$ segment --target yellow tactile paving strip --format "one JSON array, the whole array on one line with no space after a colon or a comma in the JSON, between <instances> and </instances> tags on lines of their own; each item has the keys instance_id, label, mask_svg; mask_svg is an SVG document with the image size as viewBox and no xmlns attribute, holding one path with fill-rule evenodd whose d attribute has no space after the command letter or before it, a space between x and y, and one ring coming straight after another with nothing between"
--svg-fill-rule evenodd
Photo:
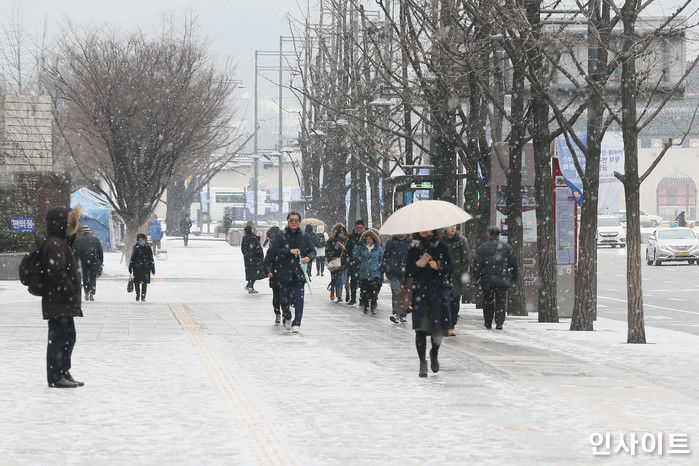
<instances>
[{"instance_id":1,"label":"yellow tactile paving strip","mask_svg":"<svg viewBox=\"0 0 699 466\"><path fill-rule=\"evenodd\" d=\"M173 315L186 334L210 377L220 396L231 413L233 421L243 437L250 452L257 463L263 465L286 464L298 464L287 447L276 434L271 424L265 418L238 382L234 375L211 345L206 335L198 324L192 317L185 306L179 303L169 303L168 305Z\"/></svg>"}]
</instances>

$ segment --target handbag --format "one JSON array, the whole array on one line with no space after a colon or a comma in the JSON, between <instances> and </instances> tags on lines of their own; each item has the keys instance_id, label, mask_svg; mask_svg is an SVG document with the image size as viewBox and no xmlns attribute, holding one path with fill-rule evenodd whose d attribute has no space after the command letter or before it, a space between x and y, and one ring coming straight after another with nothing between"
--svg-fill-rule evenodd
<instances>
[{"instance_id":1,"label":"handbag","mask_svg":"<svg viewBox=\"0 0 699 466\"><path fill-rule=\"evenodd\" d=\"M405 280L402 284L400 291L398 295L396 307L396 312L401 315L406 315L412 312L412 304L413 284L412 280Z\"/></svg>"},{"instance_id":2,"label":"handbag","mask_svg":"<svg viewBox=\"0 0 699 466\"><path fill-rule=\"evenodd\" d=\"M132 274L131 276L130 274L129 279L127 286L127 292L129 293L133 292L134 288L134 280Z\"/></svg>"},{"instance_id":3,"label":"handbag","mask_svg":"<svg viewBox=\"0 0 699 466\"><path fill-rule=\"evenodd\" d=\"M339 257L333 259L326 264L326 268L331 272L334 272L342 268L342 263L341 259L343 254L345 250L343 249Z\"/></svg>"}]
</instances>

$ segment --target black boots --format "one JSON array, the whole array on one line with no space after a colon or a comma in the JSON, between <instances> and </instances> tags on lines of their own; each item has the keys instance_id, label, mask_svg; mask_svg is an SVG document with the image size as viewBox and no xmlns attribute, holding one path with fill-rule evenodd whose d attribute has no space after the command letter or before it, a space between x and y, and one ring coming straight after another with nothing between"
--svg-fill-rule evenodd
<instances>
[{"instance_id":1,"label":"black boots","mask_svg":"<svg viewBox=\"0 0 699 466\"><path fill-rule=\"evenodd\" d=\"M69 372L65 374L65 379L66 379L70 382L78 384L79 388L80 387L84 386L84 383L79 381L76 381Z\"/></svg>"},{"instance_id":2,"label":"black boots","mask_svg":"<svg viewBox=\"0 0 699 466\"><path fill-rule=\"evenodd\" d=\"M430 351L430 358L431 368L432 372L436 373L439 371L438 352L438 348L433 347Z\"/></svg>"},{"instance_id":3,"label":"black boots","mask_svg":"<svg viewBox=\"0 0 699 466\"><path fill-rule=\"evenodd\" d=\"M73 382L69 381L66 377L61 377L60 379L54 382L50 382L49 381L48 386L52 388L76 388L80 386L77 382Z\"/></svg>"},{"instance_id":4,"label":"black boots","mask_svg":"<svg viewBox=\"0 0 699 466\"><path fill-rule=\"evenodd\" d=\"M420 366L419 373L419 377L427 377L428 372L427 365L427 361L425 360L420 360Z\"/></svg>"}]
</instances>

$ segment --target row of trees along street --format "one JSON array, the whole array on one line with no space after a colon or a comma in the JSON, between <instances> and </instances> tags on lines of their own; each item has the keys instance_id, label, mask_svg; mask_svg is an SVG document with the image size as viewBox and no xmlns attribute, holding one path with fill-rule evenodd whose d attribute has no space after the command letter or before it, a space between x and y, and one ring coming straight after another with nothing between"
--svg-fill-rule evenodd
<instances>
[{"instance_id":1,"label":"row of trees along street","mask_svg":"<svg viewBox=\"0 0 699 466\"><path fill-rule=\"evenodd\" d=\"M382 223L378 181L399 174L414 174L417 166L429 166L434 176L434 197L461 204L473 217L465 233L473 246L484 240L485 227L495 221L490 216L491 154L499 144L497 163L507 164L507 211L508 239L522 263L522 152L526 143L534 145L535 169L539 322L557 322L555 238L552 191L552 142L563 135L583 184L578 270L571 330L592 330L596 307L596 238L601 142L607 130L620 131L624 140L625 172L615 174L624 185L627 220L627 251L628 343L645 343L640 248L639 186L673 145L681 144L696 120L692 118L667 137L656 160L641 173L638 164L637 140L641 131L659 114L670 99L681 98L686 77L697 65L697 56L687 58L691 34L696 31L697 13L689 0L680 0L663 18L649 18L658 0L595 0L566 2L527 0L320 0L319 4L291 22L295 51L289 85L300 101L300 143L303 161L303 192L311 202L311 213L326 219L345 219L346 175L352 178L350 213ZM508 302L510 314L526 315L521 274ZM674 61L660 60L669 39L684 42ZM391 214L391 184L383 182L383 219ZM457 189L457 172L463 172L464 190ZM365 178L369 180L370 206L367 202ZM586 160L578 160L575 145L583 152Z\"/></svg>"},{"instance_id":2,"label":"row of trees along street","mask_svg":"<svg viewBox=\"0 0 699 466\"><path fill-rule=\"evenodd\" d=\"M32 41L25 31L18 15L3 27L5 38L2 55L5 59L3 69L3 92L49 94L54 100L54 165L72 172L74 181L89 183L90 187L103 193L127 226L125 245L133 244L136 235L152 218L154 208L168 189L166 222L172 230L213 176L235 157L250 138L236 121L236 111L231 98L237 84L230 66L219 66L209 52L205 38L198 34L194 20L188 15L181 21L165 21L157 34L115 32L107 28L77 28L67 25L58 37Z\"/></svg>"}]
</instances>

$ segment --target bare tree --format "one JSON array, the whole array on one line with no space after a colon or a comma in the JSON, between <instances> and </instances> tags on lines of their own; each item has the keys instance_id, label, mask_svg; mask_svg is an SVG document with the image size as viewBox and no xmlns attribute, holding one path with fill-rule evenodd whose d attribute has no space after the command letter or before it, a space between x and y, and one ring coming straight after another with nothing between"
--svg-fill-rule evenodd
<instances>
[{"instance_id":1,"label":"bare tree","mask_svg":"<svg viewBox=\"0 0 699 466\"><path fill-rule=\"evenodd\" d=\"M72 29L60 41L61 55L57 63L48 70L58 101L56 120L80 170L97 174L107 185L102 191L127 225L127 240L131 241L151 215L154 207L173 178L187 170L193 162L217 151L225 151L231 144L229 97L234 86L228 76L216 69L207 53L205 43L196 36L191 21L179 30L172 26L155 39L148 39L140 32L124 36L108 31L93 31L81 34Z\"/></svg>"}]
</instances>

